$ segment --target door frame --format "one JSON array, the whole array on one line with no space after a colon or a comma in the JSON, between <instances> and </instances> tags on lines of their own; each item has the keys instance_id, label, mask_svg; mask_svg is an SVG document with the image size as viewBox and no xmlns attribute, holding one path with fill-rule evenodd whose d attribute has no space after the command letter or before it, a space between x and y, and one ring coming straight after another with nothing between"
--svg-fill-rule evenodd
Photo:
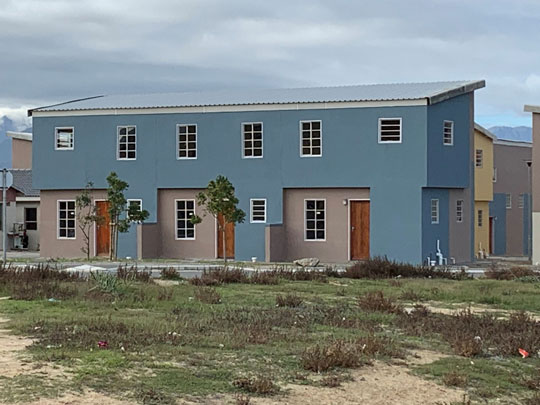
<instances>
[{"instance_id":1,"label":"door frame","mask_svg":"<svg viewBox=\"0 0 540 405\"><path fill-rule=\"evenodd\" d=\"M97 257L97 225L94 221L93 230L93 257ZM108 201L108 199L104 199L102 198L100 199L94 199L93 201L94 203ZM109 222L109 226L110 228L110 224Z\"/></svg>"},{"instance_id":2,"label":"door frame","mask_svg":"<svg viewBox=\"0 0 540 405\"><path fill-rule=\"evenodd\" d=\"M370 202L370 240L371 238L371 199L369 198L348 198L347 201L348 210L347 211L347 217L348 215L347 222L348 226L347 227L347 253L348 261L352 261L351 254L351 214L351 202L358 201L365 201ZM369 258L371 253L370 251L368 256ZM370 244L370 250L371 252L371 242Z\"/></svg>"}]
</instances>

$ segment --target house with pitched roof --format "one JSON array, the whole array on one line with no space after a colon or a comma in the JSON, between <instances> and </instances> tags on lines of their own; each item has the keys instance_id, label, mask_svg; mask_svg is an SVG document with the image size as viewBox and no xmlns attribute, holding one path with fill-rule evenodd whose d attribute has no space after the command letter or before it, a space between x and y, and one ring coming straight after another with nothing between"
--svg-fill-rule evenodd
<instances>
[{"instance_id":1,"label":"house with pitched roof","mask_svg":"<svg viewBox=\"0 0 540 405\"><path fill-rule=\"evenodd\" d=\"M288 261L302 257L316 257L325 262L344 262L379 255L416 264L441 258L458 262L470 261L474 254L474 169L474 91L485 86L484 80L449 82L388 84L292 89L219 91L213 92L99 96L29 110L33 120L33 186L41 192L40 244L42 256L81 257L83 241L77 230L75 199L88 181L94 182L97 208L106 211L106 177L112 170L128 183L127 198L151 213L145 224L133 224L128 232L119 236L120 257L214 259L226 255L239 260ZM196 194L218 175L227 176L235 187L241 208L247 213L246 221L227 231L229 251L223 253L215 222L207 217L198 225L188 219L203 210L196 203ZM96 256L108 254L108 232L103 223L93 233L91 251Z\"/></svg>"}]
</instances>

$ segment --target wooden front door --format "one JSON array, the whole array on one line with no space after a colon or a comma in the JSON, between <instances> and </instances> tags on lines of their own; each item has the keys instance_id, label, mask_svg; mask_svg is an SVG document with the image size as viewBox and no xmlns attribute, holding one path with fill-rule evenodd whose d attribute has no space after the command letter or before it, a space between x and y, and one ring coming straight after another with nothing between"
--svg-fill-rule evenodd
<instances>
[{"instance_id":1,"label":"wooden front door","mask_svg":"<svg viewBox=\"0 0 540 405\"><path fill-rule=\"evenodd\" d=\"M350 252L351 260L368 259L370 254L370 201L350 201Z\"/></svg>"},{"instance_id":2,"label":"wooden front door","mask_svg":"<svg viewBox=\"0 0 540 405\"><path fill-rule=\"evenodd\" d=\"M234 258L235 227L233 223L227 223L225 227L226 249L228 259ZM219 214L218 219L219 226L217 230L218 235L217 240L218 258L224 258L223 251L223 234L221 230L224 222L224 218Z\"/></svg>"},{"instance_id":3,"label":"wooden front door","mask_svg":"<svg viewBox=\"0 0 540 405\"><path fill-rule=\"evenodd\" d=\"M104 218L104 220L98 224L96 224L96 256L105 256L109 255L111 235L110 234L110 219L108 210L109 208L109 201L96 201L96 213Z\"/></svg>"}]
</instances>

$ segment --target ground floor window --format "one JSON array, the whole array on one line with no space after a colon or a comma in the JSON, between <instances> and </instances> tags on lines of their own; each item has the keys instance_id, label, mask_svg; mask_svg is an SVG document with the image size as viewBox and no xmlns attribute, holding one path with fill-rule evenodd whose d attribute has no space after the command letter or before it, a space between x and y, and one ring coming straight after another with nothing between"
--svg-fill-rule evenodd
<instances>
[{"instance_id":1,"label":"ground floor window","mask_svg":"<svg viewBox=\"0 0 540 405\"><path fill-rule=\"evenodd\" d=\"M75 200L67 200L65 201L58 201L58 238L73 239L75 238L75 216L76 218L75 209Z\"/></svg>"},{"instance_id":2,"label":"ground floor window","mask_svg":"<svg viewBox=\"0 0 540 405\"><path fill-rule=\"evenodd\" d=\"M463 222L463 208L464 200L457 200L456 203L456 222L460 223Z\"/></svg>"},{"instance_id":3,"label":"ground floor window","mask_svg":"<svg viewBox=\"0 0 540 405\"><path fill-rule=\"evenodd\" d=\"M483 225L483 210L478 210L477 223L478 221L478 227L482 227Z\"/></svg>"},{"instance_id":4,"label":"ground floor window","mask_svg":"<svg viewBox=\"0 0 540 405\"><path fill-rule=\"evenodd\" d=\"M266 222L266 199L251 199L251 220L250 222L254 223L258 223L258 222L262 223Z\"/></svg>"},{"instance_id":5,"label":"ground floor window","mask_svg":"<svg viewBox=\"0 0 540 405\"><path fill-rule=\"evenodd\" d=\"M37 230L37 208L33 207L29 207L24 209L25 230Z\"/></svg>"},{"instance_id":6,"label":"ground floor window","mask_svg":"<svg viewBox=\"0 0 540 405\"><path fill-rule=\"evenodd\" d=\"M439 200L437 199L432 199L431 202L431 223L434 224L438 224L439 222Z\"/></svg>"},{"instance_id":7,"label":"ground floor window","mask_svg":"<svg viewBox=\"0 0 540 405\"><path fill-rule=\"evenodd\" d=\"M308 200L305 200L305 240L325 240L326 234L325 230L326 220L326 213L325 200L321 199L312 199Z\"/></svg>"},{"instance_id":8,"label":"ground floor window","mask_svg":"<svg viewBox=\"0 0 540 405\"><path fill-rule=\"evenodd\" d=\"M176 239L183 240L191 240L195 239L195 225L191 222L191 218L195 213L195 200L176 200Z\"/></svg>"}]
</instances>

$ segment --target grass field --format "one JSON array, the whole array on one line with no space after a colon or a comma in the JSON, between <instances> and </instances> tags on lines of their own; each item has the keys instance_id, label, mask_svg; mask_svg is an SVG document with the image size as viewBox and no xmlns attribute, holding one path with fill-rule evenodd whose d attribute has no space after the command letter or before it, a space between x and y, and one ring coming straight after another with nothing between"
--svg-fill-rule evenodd
<instances>
[{"instance_id":1,"label":"grass field","mask_svg":"<svg viewBox=\"0 0 540 405\"><path fill-rule=\"evenodd\" d=\"M257 397L286 398L290 384L334 388L351 379L351 370L371 368L374 363L403 364L409 373L445 386L460 388L474 404L497 399L501 402L539 404L540 374L540 325L534 317L540 315L540 282L531 278L512 280L468 280L409 278L372 280L288 272L256 275L250 278L227 273L190 282L186 280L169 281L167 285L158 285L142 273L125 272L118 277L102 275L86 280L42 268L35 271L0 270L0 296L12 297L0 301L0 315L10 320L6 325L14 334L32 338L34 343L27 349L32 367L56 370L47 374L36 372L0 377L0 403L26 402L89 390L139 403L152 404L173 404L180 398L207 398L220 393L232 403L245 404ZM439 352L442 358L426 364L416 364L407 360L418 349ZM518 348L526 349L531 355L522 360ZM453 313L447 309L464 308L470 308Z\"/></svg>"}]
</instances>

